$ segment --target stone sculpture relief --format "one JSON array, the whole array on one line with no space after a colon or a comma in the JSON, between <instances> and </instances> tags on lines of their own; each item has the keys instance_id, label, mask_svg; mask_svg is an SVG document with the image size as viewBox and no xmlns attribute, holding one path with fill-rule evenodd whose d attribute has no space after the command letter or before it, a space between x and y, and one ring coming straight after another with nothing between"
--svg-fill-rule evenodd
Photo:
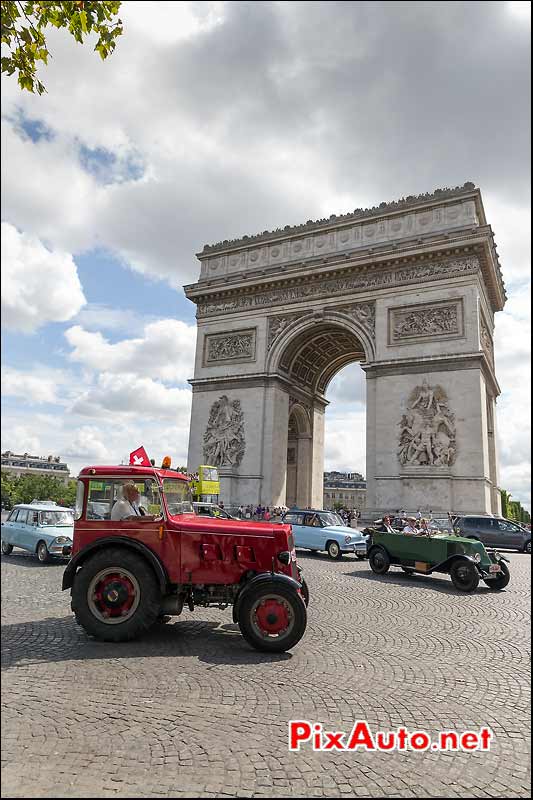
<instances>
[{"instance_id":1,"label":"stone sculpture relief","mask_svg":"<svg viewBox=\"0 0 533 800\"><path fill-rule=\"evenodd\" d=\"M415 387L409 398L407 411L399 424L400 430L398 457L403 466L451 466L456 460L456 441L455 418L449 408L446 392L441 386L431 387L425 379L423 385Z\"/></svg>"},{"instance_id":2,"label":"stone sculpture relief","mask_svg":"<svg viewBox=\"0 0 533 800\"><path fill-rule=\"evenodd\" d=\"M407 284L424 280L437 280L444 277L476 273L479 268L479 260L475 255L458 258L427 262L407 267L377 271L360 269L355 272L348 272L342 277L318 280L307 279L305 283L251 294L237 294L232 297L198 304L198 317L235 312L251 308L262 308L274 305L298 302L308 299L365 290L372 288L381 288Z\"/></svg>"},{"instance_id":3,"label":"stone sculpture relief","mask_svg":"<svg viewBox=\"0 0 533 800\"><path fill-rule=\"evenodd\" d=\"M270 350L276 341L286 328L295 320L305 316L305 314L289 314L284 316L270 317L268 320L267 351L271 351Z\"/></svg>"},{"instance_id":4,"label":"stone sculpture relief","mask_svg":"<svg viewBox=\"0 0 533 800\"><path fill-rule=\"evenodd\" d=\"M212 335L207 337L207 351L206 362L213 362L239 358L249 359L254 357L255 353L255 331L248 332L237 332L233 334L218 336L220 335Z\"/></svg>"},{"instance_id":5,"label":"stone sculpture relief","mask_svg":"<svg viewBox=\"0 0 533 800\"><path fill-rule=\"evenodd\" d=\"M447 304L437 304L424 307L411 308L406 310L398 309L391 309L392 316L391 321L391 339L392 343L402 340L430 336L447 336L462 333L462 320L460 314L461 309L458 301Z\"/></svg>"},{"instance_id":6,"label":"stone sculpture relief","mask_svg":"<svg viewBox=\"0 0 533 800\"><path fill-rule=\"evenodd\" d=\"M245 450L244 419L239 400L230 401L227 396L223 394L212 406L206 431L203 438L204 442L203 450L205 463L215 466L240 466Z\"/></svg>"},{"instance_id":7,"label":"stone sculpture relief","mask_svg":"<svg viewBox=\"0 0 533 800\"><path fill-rule=\"evenodd\" d=\"M373 340L375 337L375 319L376 313L375 306L375 302L370 302L368 303L360 303L338 308L334 310L344 313L356 320L369 335Z\"/></svg>"}]
</instances>

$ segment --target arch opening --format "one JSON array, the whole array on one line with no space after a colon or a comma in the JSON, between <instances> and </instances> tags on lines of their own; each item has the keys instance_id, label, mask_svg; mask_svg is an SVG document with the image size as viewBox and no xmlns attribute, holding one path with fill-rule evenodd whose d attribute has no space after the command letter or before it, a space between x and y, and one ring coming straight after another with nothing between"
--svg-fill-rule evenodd
<instances>
[{"instance_id":1,"label":"arch opening","mask_svg":"<svg viewBox=\"0 0 533 800\"><path fill-rule=\"evenodd\" d=\"M296 335L286 346L279 360L279 368L295 386L314 394L324 395L330 380L344 367L355 361L364 361L366 357L364 347L360 339L350 330L340 325L325 322L318 323Z\"/></svg>"},{"instance_id":2,"label":"arch opening","mask_svg":"<svg viewBox=\"0 0 533 800\"><path fill-rule=\"evenodd\" d=\"M330 321L321 321L294 332L279 354L278 373L284 376L289 385L289 410L287 424L286 495L286 506L304 508L309 507L322 508L324 504L323 480L326 442L325 410L330 400L325 398L328 387L338 373L344 373L349 365L366 360L365 348L361 340L349 326ZM333 460L350 472L355 471L355 465L339 458L333 445ZM334 423L337 440L343 440L338 434L339 426ZM350 431L346 431L346 435L350 440ZM360 451L359 437L356 441ZM359 453L358 464L362 461Z\"/></svg>"}]
</instances>

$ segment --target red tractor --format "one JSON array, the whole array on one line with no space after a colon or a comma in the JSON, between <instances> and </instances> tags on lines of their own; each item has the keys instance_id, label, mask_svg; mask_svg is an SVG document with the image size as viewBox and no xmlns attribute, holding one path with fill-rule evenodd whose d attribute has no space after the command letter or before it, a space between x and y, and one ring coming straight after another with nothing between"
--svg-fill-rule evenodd
<instances>
[{"instance_id":1,"label":"red tractor","mask_svg":"<svg viewBox=\"0 0 533 800\"><path fill-rule=\"evenodd\" d=\"M181 613L185 605L192 611L196 606L225 608L232 604L234 622L238 623L244 637L256 649L280 653L294 647L306 631L308 590L297 564L291 525L274 525L222 518L199 517L192 511L187 477L171 470L137 466L85 467L79 475L77 494L72 557L64 573L62 589L71 589L71 606L77 620L89 634L106 641L120 642L135 639L159 620Z\"/></svg>"}]
</instances>

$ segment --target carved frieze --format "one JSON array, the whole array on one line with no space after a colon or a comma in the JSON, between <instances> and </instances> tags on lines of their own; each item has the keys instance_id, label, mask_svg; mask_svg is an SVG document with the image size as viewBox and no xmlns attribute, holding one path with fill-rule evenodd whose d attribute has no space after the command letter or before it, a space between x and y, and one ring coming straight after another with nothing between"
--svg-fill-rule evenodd
<instances>
[{"instance_id":1,"label":"carved frieze","mask_svg":"<svg viewBox=\"0 0 533 800\"><path fill-rule=\"evenodd\" d=\"M339 277L316 279L309 278L305 283L247 294L239 294L223 299L218 299L198 304L198 317L224 314L297 302L324 297L340 296L350 293L407 284L415 282L425 281L476 273L480 268L478 256L465 256L451 259L427 261L410 266L385 269L361 269L350 271Z\"/></svg>"},{"instance_id":2,"label":"carved frieze","mask_svg":"<svg viewBox=\"0 0 533 800\"><path fill-rule=\"evenodd\" d=\"M480 316L480 337L481 345L487 359L494 369L494 347L492 338L487 324L482 314Z\"/></svg>"},{"instance_id":3,"label":"carved frieze","mask_svg":"<svg viewBox=\"0 0 533 800\"><path fill-rule=\"evenodd\" d=\"M219 334L210 334L205 337L204 354L204 364L211 364L224 361L250 361L255 359L256 328L252 329L242 330L229 333Z\"/></svg>"},{"instance_id":4,"label":"carved frieze","mask_svg":"<svg viewBox=\"0 0 533 800\"><path fill-rule=\"evenodd\" d=\"M400 430L398 452L399 461L404 466L424 467L441 466L452 466L455 461L457 448L455 418L449 407L447 395L442 386L430 386L425 379L422 386L416 386L409 397L406 411L399 424Z\"/></svg>"},{"instance_id":5,"label":"carved frieze","mask_svg":"<svg viewBox=\"0 0 533 800\"><path fill-rule=\"evenodd\" d=\"M335 308L334 310L345 314L352 318L367 332L371 339L375 339L375 327L376 307L375 302L370 302L366 303L359 303Z\"/></svg>"},{"instance_id":6,"label":"carved frieze","mask_svg":"<svg viewBox=\"0 0 533 800\"><path fill-rule=\"evenodd\" d=\"M464 332L462 299L399 307L389 309L389 344L403 344L413 340L456 337L463 336Z\"/></svg>"},{"instance_id":7,"label":"carved frieze","mask_svg":"<svg viewBox=\"0 0 533 800\"><path fill-rule=\"evenodd\" d=\"M224 394L212 405L208 423L203 439L204 443L203 448L205 463L215 466L240 466L245 450L244 418L239 399L231 401Z\"/></svg>"},{"instance_id":8,"label":"carved frieze","mask_svg":"<svg viewBox=\"0 0 533 800\"><path fill-rule=\"evenodd\" d=\"M287 314L268 318L267 349L269 351L283 332L291 323L305 315L305 313L300 313L298 314Z\"/></svg>"}]
</instances>

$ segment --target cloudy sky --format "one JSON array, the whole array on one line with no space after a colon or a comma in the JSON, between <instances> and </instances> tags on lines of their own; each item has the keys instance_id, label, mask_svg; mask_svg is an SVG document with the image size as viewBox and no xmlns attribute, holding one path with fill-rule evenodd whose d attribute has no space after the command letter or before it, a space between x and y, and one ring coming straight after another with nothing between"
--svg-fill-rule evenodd
<instances>
[{"instance_id":1,"label":"cloudy sky","mask_svg":"<svg viewBox=\"0 0 533 800\"><path fill-rule=\"evenodd\" d=\"M181 286L197 279L199 265L194 255L206 243L293 224L471 180L481 187L486 211L495 233L510 301L496 323L497 370L502 390L499 405L501 484L529 506L530 315L529 128L530 4L519 2L124 2L120 10L125 28L114 55L105 62L62 32L50 32L51 63L41 74L49 93L40 97L20 92L13 78L2 79L2 320L3 326L2 449L63 456L73 471L88 462L118 462L141 442L155 459L170 451L176 464L186 462L195 336L195 307L185 299ZM364 388L361 368L354 364L337 375L328 392L326 468L365 471Z\"/></svg>"}]
</instances>

